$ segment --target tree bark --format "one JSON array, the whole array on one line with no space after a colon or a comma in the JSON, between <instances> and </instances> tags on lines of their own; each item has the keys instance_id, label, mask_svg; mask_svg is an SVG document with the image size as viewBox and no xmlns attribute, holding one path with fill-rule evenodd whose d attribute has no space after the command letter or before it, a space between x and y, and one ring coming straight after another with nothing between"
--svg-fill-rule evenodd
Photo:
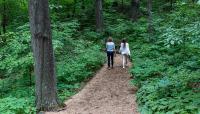
<instances>
[{"instance_id":1,"label":"tree bark","mask_svg":"<svg viewBox=\"0 0 200 114\"><path fill-rule=\"evenodd\" d=\"M172 11L173 8L173 0L170 0L170 5Z\"/></svg>"},{"instance_id":2,"label":"tree bark","mask_svg":"<svg viewBox=\"0 0 200 114\"><path fill-rule=\"evenodd\" d=\"M121 11L124 11L124 0L121 0Z\"/></svg>"},{"instance_id":3,"label":"tree bark","mask_svg":"<svg viewBox=\"0 0 200 114\"><path fill-rule=\"evenodd\" d=\"M81 9L85 9L85 0L81 0Z\"/></svg>"},{"instance_id":4,"label":"tree bark","mask_svg":"<svg viewBox=\"0 0 200 114\"><path fill-rule=\"evenodd\" d=\"M103 30L103 11L102 4L102 0L96 0L95 5L96 12L95 10L96 14L96 31L98 32L102 32Z\"/></svg>"},{"instance_id":5,"label":"tree bark","mask_svg":"<svg viewBox=\"0 0 200 114\"><path fill-rule=\"evenodd\" d=\"M134 22L135 21L138 19L139 15L139 6L140 8L139 0L131 0L131 18Z\"/></svg>"},{"instance_id":6,"label":"tree bark","mask_svg":"<svg viewBox=\"0 0 200 114\"><path fill-rule=\"evenodd\" d=\"M3 32L5 35L6 31L6 5L5 0L3 2L3 10L2 23Z\"/></svg>"},{"instance_id":7,"label":"tree bark","mask_svg":"<svg viewBox=\"0 0 200 114\"><path fill-rule=\"evenodd\" d=\"M148 0L148 8L147 6L148 12L148 32L151 33L152 33L153 29L152 20L152 0Z\"/></svg>"},{"instance_id":8,"label":"tree bark","mask_svg":"<svg viewBox=\"0 0 200 114\"><path fill-rule=\"evenodd\" d=\"M36 78L36 107L37 111L47 111L54 110L59 107L59 104L57 95L56 78L55 73L54 56L52 43L52 39L50 23L49 12L48 4L48 0L29 0L29 4L30 28L32 37L32 46L35 64L34 66L34 70Z\"/></svg>"},{"instance_id":9,"label":"tree bark","mask_svg":"<svg viewBox=\"0 0 200 114\"><path fill-rule=\"evenodd\" d=\"M112 3L112 7L117 8L119 5L117 0L114 0Z\"/></svg>"},{"instance_id":10,"label":"tree bark","mask_svg":"<svg viewBox=\"0 0 200 114\"><path fill-rule=\"evenodd\" d=\"M76 15L76 10L77 0L74 0L73 9L73 17L77 16Z\"/></svg>"}]
</instances>

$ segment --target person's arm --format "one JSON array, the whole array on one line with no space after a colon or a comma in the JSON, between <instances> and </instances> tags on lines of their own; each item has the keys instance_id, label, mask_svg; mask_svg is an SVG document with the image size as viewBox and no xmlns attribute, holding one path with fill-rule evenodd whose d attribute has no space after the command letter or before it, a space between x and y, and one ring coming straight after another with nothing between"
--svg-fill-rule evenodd
<instances>
[{"instance_id":1,"label":"person's arm","mask_svg":"<svg viewBox=\"0 0 200 114\"><path fill-rule=\"evenodd\" d=\"M116 56L115 44L113 41L113 48L114 56Z\"/></svg>"},{"instance_id":2,"label":"person's arm","mask_svg":"<svg viewBox=\"0 0 200 114\"><path fill-rule=\"evenodd\" d=\"M113 49L115 52L115 43L113 43L113 47L114 45Z\"/></svg>"},{"instance_id":3,"label":"person's arm","mask_svg":"<svg viewBox=\"0 0 200 114\"><path fill-rule=\"evenodd\" d=\"M130 51L129 44L127 44L128 53L128 57L130 61L131 62L132 62L131 55Z\"/></svg>"},{"instance_id":4,"label":"person's arm","mask_svg":"<svg viewBox=\"0 0 200 114\"><path fill-rule=\"evenodd\" d=\"M129 47L129 44L127 42L127 47L128 55L131 55Z\"/></svg>"},{"instance_id":5,"label":"person's arm","mask_svg":"<svg viewBox=\"0 0 200 114\"><path fill-rule=\"evenodd\" d=\"M108 47L107 46L107 41L106 43L106 48L105 50L106 52Z\"/></svg>"},{"instance_id":6,"label":"person's arm","mask_svg":"<svg viewBox=\"0 0 200 114\"><path fill-rule=\"evenodd\" d=\"M120 45L120 49L119 50L121 54L122 51L122 42Z\"/></svg>"}]
</instances>

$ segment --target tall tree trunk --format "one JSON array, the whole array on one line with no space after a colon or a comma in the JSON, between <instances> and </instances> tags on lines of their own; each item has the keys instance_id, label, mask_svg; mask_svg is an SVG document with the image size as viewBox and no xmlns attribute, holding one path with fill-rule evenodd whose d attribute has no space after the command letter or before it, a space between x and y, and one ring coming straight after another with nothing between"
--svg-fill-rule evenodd
<instances>
[{"instance_id":1,"label":"tall tree trunk","mask_svg":"<svg viewBox=\"0 0 200 114\"><path fill-rule=\"evenodd\" d=\"M49 11L48 4L48 0L30 0L29 3L30 26L30 27L32 38L32 46L35 64L34 68L36 79L36 107L38 111L48 111L53 110L59 107L59 104L57 94L56 80L54 64L54 56L52 42L52 37L50 24Z\"/></svg>"},{"instance_id":2,"label":"tall tree trunk","mask_svg":"<svg viewBox=\"0 0 200 114\"><path fill-rule=\"evenodd\" d=\"M116 7L115 8L119 6L117 5L119 5L117 0L114 0L112 3L112 7Z\"/></svg>"},{"instance_id":3,"label":"tall tree trunk","mask_svg":"<svg viewBox=\"0 0 200 114\"><path fill-rule=\"evenodd\" d=\"M76 10L77 0L74 0L73 11L73 17L77 16L76 15Z\"/></svg>"},{"instance_id":4,"label":"tall tree trunk","mask_svg":"<svg viewBox=\"0 0 200 114\"><path fill-rule=\"evenodd\" d=\"M3 10L2 23L3 32L5 35L6 31L6 5L5 0L3 2Z\"/></svg>"},{"instance_id":5,"label":"tall tree trunk","mask_svg":"<svg viewBox=\"0 0 200 114\"><path fill-rule=\"evenodd\" d=\"M121 12L125 11L124 10L124 0L121 0L121 4L119 6L121 7L119 7ZM114 1L117 3L117 8L118 6L118 0Z\"/></svg>"},{"instance_id":6,"label":"tall tree trunk","mask_svg":"<svg viewBox=\"0 0 200 114\"><path fill-rule=\"evenodd\" d=\"M148 32L151 34L153 31L152 18L152 0L148 0L148 8L147 6L148 12Z\"/></svg>"},{"instance_id":7,"label":"tall tree trunk","mask_svg":"<svg viewBox=\"0 0 200 114\"><path fill-rule=\"evenodd\" d=\"M85 0L81 0L81 9L85 9Z\"/></svg>"},{"instance_id":8,"label":"tall tree trunk","mask_svg":"<svg viewBox=\"0 0 200 114\"><path fill-rule=\"evenodd\" d=\"M95 7L96 11L95 9L96 15L96 28L97 32L102 32L103 30L103 11L102 4L102 0L96 0L95 5Z\"/></svg>"},{"instance_id":9,"label":"tall tree trunk","mask_svg":"<svg viewBox=\"0 0 200 114\"><path fill-rule=\"evenodd\" d=\"M131 0L131 19L134 21L136 21L139 15L139 9L140 3L139 5L139 0Z\"/></svg>"},{"instance_id":10,"label":"tall tree trunk","mask_svg":"<svg viewBox=\"0 0 200 114\"><path fill-rule=\"evenodd\" d=\"M172 11L173 8L173 0L170 0L170 5Z\"/></svg>"}]
</instances>

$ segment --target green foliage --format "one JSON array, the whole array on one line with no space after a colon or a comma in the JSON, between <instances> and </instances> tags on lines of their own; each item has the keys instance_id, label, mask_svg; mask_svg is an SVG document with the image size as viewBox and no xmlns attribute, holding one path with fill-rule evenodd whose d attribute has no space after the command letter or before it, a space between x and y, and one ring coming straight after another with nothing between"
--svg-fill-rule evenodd
<instances>
[{"instance_id":1,"label":"green foliage","mask_svg":"<svg viewBox=\"0 0 200 114\"><path fill-rule=\"evenodd\" d=\"M102 38L102 37L100 33L95 32L88 28L85 28L83 31L81 37L80 35L80 39L84 39L97 42L103 39Z\"/></svg>"},{"instance_id":2,"label":"green foliage","mask_svg":"<svg viewBox=\"0 0 200 114\"><path fill-rule=\"evenodd\" d=\"M157 60L147 60L143 61L138 59L133 61L138 61L134 63L136 64L134 65L138 66L131 70L131 71L135 78L134 80L133 80L136 85L139 86L143 85L144 84L146 80L151 80L151 78L157 78L155 77L159 78L163 76L163 73L162 73L165 69L164 64L160 62L156 61L158 62L153 62ZM153 66L155 67L152 67Z\"/></svg>"},{"instance_id":3,"label":"green foliage","mask_svg":"<svg viewBox=\"0 0 200 114\"><path fill-rule=\"evenodd\" d=\"M28 12L28 4L27 6L28 2L25 0L0 0L0 23L2 23L2 15L4 14L6 17L6 24L7 28L11 29L15 29L15 27L20 25L23 24L28 21L28 16L27 18ZM4 8L4 4L5 6L5 11ZM1 32L1 28L0 30Z\"/></svg>"},{"instance_id":4,"label":"green foliage","mask_svg":"<svg viewBox=\"0 0 200 114\"><path fill-rule=\"evenodd\" d=\"M171 52L166 52L168 53L163 54L163 49L159 46L146 44L141 47L140 42L136 42L131 45L134 50L133 54L134 68L130 70L134 77L132 82L139 87L137 94L137 101L140 107L141 114L147 114L145 113L152 114L169 113L176 114L174 113L187 114L194 114L198 113L200 104L200 100L197 100L200 95L198 91L199 91L198 86L196 88L194 85L195 83L198 84L200 79L199 76L200 71L198 61L200 56L193 56L198 54L194 53L188 61L188 57L183 57L181 50L180 52L176 51L176 54L172 55L171 56ZM140 47L135 46L140 44ZM173 64L171 63L173 59ZM171 61L170 63L169 65L169 61ZM167 47L164 48L168 49ZM185 54L188 55L190 54Z\"/></svg>"},{"instance_id":5,"label":"green foliage","mask_svg":"<svg viewBox=\"0 0 200 114\"><path fill-rule=\"evenodd\" d=\"M10 32L5 34L1 36L0 35L1 39L6 39L6 41L1 42L1 46L2 44L3 46L0 50L1 59L0 63L0 67L1 71L5 71L4 73L4 77L6 77L12 74L19 73L19 70L21 73L25 73L27 72L26 70L30 68L28 67L32 67L33 62L32 61L32 54L30 51L30 38L29 31L19 30L19 32L18 33L14 33ZM7 53L8 52L10 53Z\"/></svg>"},{"instance_id":6,"label":"green foliage","mask_svg":"<svg viewBox=\"0 0 200 114\"><path fill-rule=\"evenodd\" d=\"M137 94L138 98L138 101L139 105L143 105L144 106L140 109L144 111L143 107L148 107L149 110L154 113L162 112L165 113L182 113L196 114L198 111L198 107L200 106L200 102L198 98L200 94L195 92L190 87L188 90L188 83L193 81L191 80L199 80L198 76L199 72L194 73L189 75L184 75L187 73L184 71L169 78L168 76L162 78L143 85Z\"/></svg>"},{"instance_id":7,"label":"green foliage","mask_svg":"<svg viewBox=\"0 0 200 114\"><path fill-rule=\"evenodd\" d=\"M200 108L200 100L197 98L200 96L199 91L200 75L200 66L199 62L200 58L199 49L199 30L198 32L199 23L198 19L199 19L197 10L199 6L193 6L186 4L177 4L176 9L170 13L157 16L154 21L155 29L156 34L154 36L156 40L154 43L145 43L142 39L131 43L131 47L133 50L132 55L134 63L134 67L130 70L134 78L132 82L139 87L137 94L137 101L140 107L141 114L196 114L200 113L199 106Z\"/></svg>"},{"instance_id":8,"label":"green foliage","mask_svg":"<svg viewBox=\"0 0 200 114\"><path fill-rule=\"evenodd\" d=\"M34 114L35 112L34 104L35 94L33 87L34 87L33 62L33 58L31 50L31 41L29 29L27 24L16 28L19 32L9 32L0 36L1 41L0 58L1 56L0 67L0 96L1 100L0 107L0 112L7 114ZM100 50L100 46L92 41L79 39L80 35L76 33L80 26L79 22L77 20L73 20L68 22L56 22L52 24L52 27L54 51L56 58L56 72L58 80L58 91L59 97L63 100L75 94L80 87L81 87L83 82L89 78L97 69L99 69L104 62L104 55ZM92 39L90 35L86 34L84 37L88 37L88 39Z\"/></svg>"},{"instance_id":9,"label":"green foliage","mask_svg":"<svg viewBox=\"0 0 200 114\"><path fill-rule=\"evenodd\" d=\"M141 1L141 17L135 22L130 21L125 14L119 13L118 8L114 9L112 6L116 0L106 0L103 5L104 25L105 25L104 34L95 33L95 24L94 1L88 0L50 0L50 8L52 23L53 46L56 59L56 72L58 80L58 89L59 97L64 100L73 95L83 86L85 81L93 75L94 71L100 68L104 61L105 56L101 51L101 46L98 42L105 40L108 36L112 36L117 44L120 42L121 38L127 38L132 51L133 67L130 71L135 79L131 81L139 88L137 95L137 100L141 114L200 114L199 86L200 80L199 76L200 72L200 30L199 11L200 5L193 3L189 0L174 1L171 7L170 1L163 1L157 0L153 1L153 26L155 30L151 37L156 42L150 43L148 41L149 36L147 32L147 14L146 1ZM27 1L0 0L0 23L2 23L2 15L6 13L6 25L7 33L3 35L0 27L0 83L0 113L7 114L35 114L34 102L35 96L34 88L33 59L31 49L31 41L28 21L28 8ZM124 11L127 15L130 8L130 0L123 0L124 6ZM6 11L3 10L4 3L6 6ZM120 8L122 1L118 1Z\"/></svg>"},{"instance_id":10,"label":"green foliage","mask_svg":"<svg viewBox=\"0 0 200 114\"><path fill-rule=\"evenodd\" d=\"M101 64L103 63L104 59L101 59L105 56L100 53L99 52L100 47L92 44L93 43L87 44L83 44L86 42L81 41L77 41L79 42L75 42L78 44L76 48L74 49L74 53L78 55L71 59L69 58L64 60L60 62L58 62L58 66L57 69L59 76L58 74L58 79L64 83L70 84L79 83L83 80L87 79L89 75L90 77L92 73L91 71L95 71L96 69L100 68ZM89 46L88 50L87 47L87 46ZM84 49L86 50L81 50ZM68 63L67 65L65 64Z\"/></svg>"},{"instance_id":11,"label":"green foliage","mask_svg":"<svg viewBox=\"0 0 200 114\"><path fill-rule=\"evenodd\" d=\"M24 98L18 98L10 96L2 99L0 99L0 112L3 114L36 114L35 111L36 111L34 107L31 106L34 105L29 103L33 103L32 99L28 98L30 97ZM32 102L29 101L31 100Z\"/></svg>"},{"instance_id":12,"label":"green foliage","mask_svg":"<svg viewBox=\"0 0 200 114\"><path fill-rule=\"evenodd\" d=\"M128 38L133 41L136 39L138 39L142 38L145 33L147 32L146 29L147 25L146 23L146 19L142 18L138 20L138 23L134 23L130 21L129 21L126 19L121 18L117 19L113 19L116 17L110 14L106 14L106 18L109 19L105 22L107 25L106 32L110 33L108 34L110 35L117 38L118 39L124 38L124 37ZM116 21L113 21L114 20Z\"/></svg>"}]
</instances>

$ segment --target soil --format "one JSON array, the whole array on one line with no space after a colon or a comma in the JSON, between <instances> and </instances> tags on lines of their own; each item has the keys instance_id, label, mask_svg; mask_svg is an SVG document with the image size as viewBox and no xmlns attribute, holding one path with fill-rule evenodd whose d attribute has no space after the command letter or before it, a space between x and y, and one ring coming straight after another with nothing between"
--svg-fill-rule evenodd
<instances>
[{"instance_id":1,"label":"soil","mask_svg":"<svg viewBox=\"0 0 200 114\"><path fill-rule=\"evenodd\" d=\"M131 77L128 71L128 70L131 65L130 61L125 69L122 68L122 63L120 55L115 56L115 61L114 68L109 70L106 63L86 85L80 92L73 96L65 102L66 106L65 109L58 112L47 112L44 114L139 114L137 111L137 105L135 96L136 88L131 85L130 84Z\"/></svg>"}]
</instances>

